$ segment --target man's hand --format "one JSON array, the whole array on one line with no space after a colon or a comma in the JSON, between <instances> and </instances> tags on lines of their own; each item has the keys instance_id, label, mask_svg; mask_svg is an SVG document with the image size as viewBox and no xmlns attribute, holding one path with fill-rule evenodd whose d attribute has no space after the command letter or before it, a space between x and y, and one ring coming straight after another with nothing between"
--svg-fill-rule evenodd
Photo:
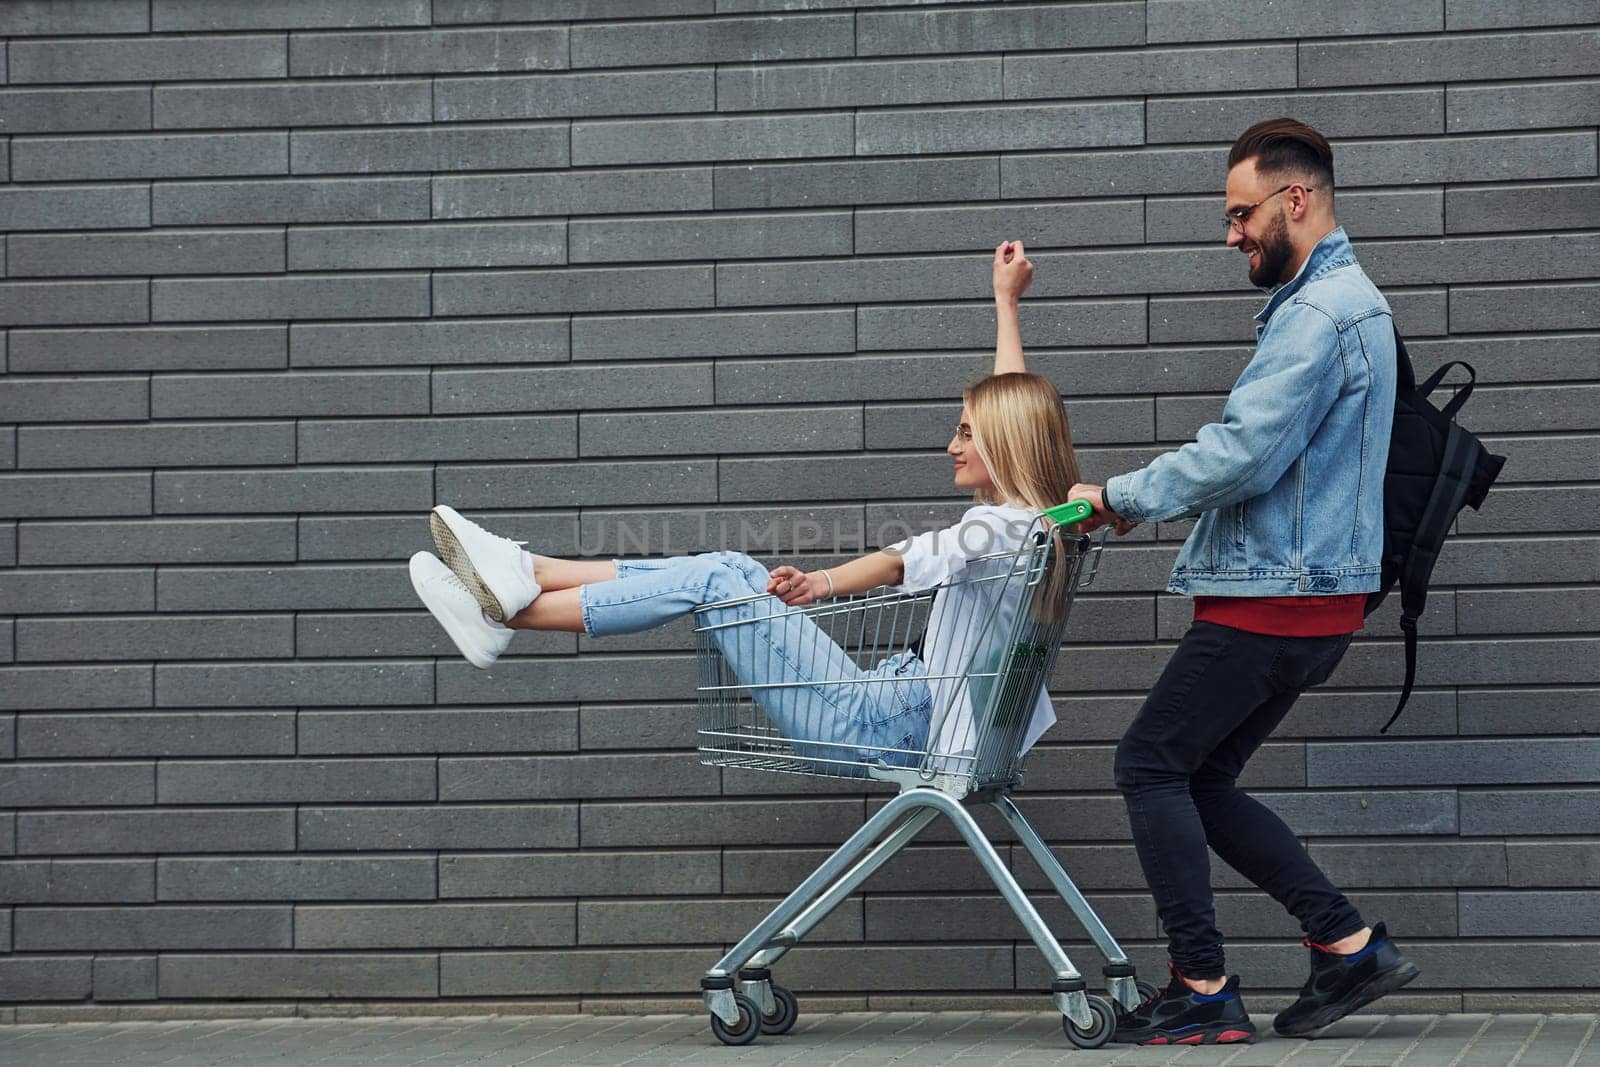
<instances>
[{"instance_id":1,"label":"man's hand","mask_svg":"<svg viewBox=\"0 0 1600 1067\"><path fill-rule=\"evenodd\" d=\"M1033 266L1026 258L1023 243L1019 241L1005 241L996 246L993 272L993 286L996 299L1016 302L1031 283Z\"/></svg>"},{"instance_id":2,"label":"man's hand","mask_svg":"<svg viewBox=\"0 0 1600 1067\"><path fill-rule=\"evenodd\" d=\"M1136 527L1136 523L1129 522L1107 509L1104 499L1103 486L1079 483L1072 487L1068 495L1069 500L1086 500L1093 506L1094 514L1077 525L1085 532L1089 532L1114 522L1116 535L1123 536Z\"/></svg>"},{"instance_id":3,"label":"man's hand","mask_svg":"<svg viewBox=\"0 0 1600 1067\"><path fill-rule=\"evenodd\" d=\"M803 606L811 603L820 598L813 593L812 580L813 576L788 565L782 565L770 571L767 592L781 599L788 606ZM826 581L819 578L819 582L825 587Z\"/></svg>"}]
</instances>

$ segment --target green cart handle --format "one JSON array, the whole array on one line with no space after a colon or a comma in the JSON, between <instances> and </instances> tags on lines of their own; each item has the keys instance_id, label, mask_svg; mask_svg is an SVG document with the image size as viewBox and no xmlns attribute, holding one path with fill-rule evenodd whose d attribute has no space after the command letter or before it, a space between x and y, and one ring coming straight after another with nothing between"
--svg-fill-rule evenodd
<instances>
[{"instance_id":1,"label":"green cart handle","mask_svg":"<svg viewBox=\"0 0 1600 1067\"><path fill-rule=\"evenodd\" d=\"M1045 510L1043 514L1055 522L1062 525L1071 525L1087 519L1093 514L1093 507L1087 500L1077 499Z\"/></svg>"}]
</instances>

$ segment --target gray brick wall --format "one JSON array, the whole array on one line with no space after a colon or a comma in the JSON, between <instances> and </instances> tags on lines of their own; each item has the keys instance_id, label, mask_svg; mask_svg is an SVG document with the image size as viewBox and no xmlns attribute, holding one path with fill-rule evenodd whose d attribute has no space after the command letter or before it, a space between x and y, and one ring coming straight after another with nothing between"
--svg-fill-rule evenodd
<instances>
[{"instance_id":1,"label":"gray brick wall","mask_svg":"<svg viewBox=\"0 0 1600 1067\"><path fill-rule=\"evenodd\" d=\"M701 768L693 754L693 660L684 626L625 641L522 633L493 673L467 667L413 599L402 561L427 542L424 510L447 501L551 554L616 553L625 521L657 551L726 548L743 523L766 558L815 563L959 512L940 453L961 390L992 358L987 249L1021 236L1039 267L1022 322L1033 365L1061 384L1091 478L1142 463L1211 419L1248 355L1255 296L1216 226L1227 143L1254 119L1293 112L1335 139L1342 219L1409 336L1420 370L1467 358L1481 377L1466 419L1511 459L1484 512L1465 516L1437 575L1413 706L1392 738L1375 737L1402 672L1393 611L1380 613L1328 687L1302 701L1248 776L1371 917L1390 919L1426 972L1403 1000L1427 1010L1482 1007L1497 989L1534 1010L1592 1006L1600 926L1600 259L1600 9L1590 0L1119 0L1103 3L792 0L13 0L0 15L0 1003L0 1015L159 1001L521 1001L600 1009L692 1001L700 971L884 799L855 785ZM1113 547L1051 682L1062 720L1031 760L1023 804L1148 974L1161 973L1160 933L1110 780L1111 749L1186 624L1186 603L1158 592L1185 527L1162 524ZM1043 963L947 830L934 829L782 964L787 983L837 1005L1040 1003ZM1218 863L1219 911L1236 965L1267 1008L1303 975L1293 922ZM1043 905L1089 973L1099 965L1060 905ZM1029 891L1049 888L1019 847L987 819Z\"/></svg>"}]
</instances>

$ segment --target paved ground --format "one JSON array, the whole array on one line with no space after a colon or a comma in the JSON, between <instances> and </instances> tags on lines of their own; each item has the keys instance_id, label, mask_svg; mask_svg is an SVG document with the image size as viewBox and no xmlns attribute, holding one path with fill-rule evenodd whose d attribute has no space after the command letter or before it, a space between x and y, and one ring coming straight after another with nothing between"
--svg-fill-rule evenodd
<instances>
[{"instance_id":1,"label":"paved ground","mask_svg":"<svg viewBox=\"0 0 1600 1067\"><path fill-rule=\"evenodd\" d=\"M1325 1067L1566 1067L1600 1064L1600 1015L1406 1015L1351 1017L1313 1041L1264 1037L1253 1045L1167 1049L1111 1046L1092 1052L1071 1049L1054 1014L985 1012L896 1013L860 1012L804 1016L791 1034L735 1049L715 1043L702 1016L495 1016L460 1018L389 1017L26 1024L0 1027L0 1063L8 1067L68 1067L75 1064L170 1065L233 1064L330 1065L563 1065L813 1065L1011 1067L1089 1065L1201 1065ZM1259 1016L1256 1025L1270 1034L1270 1016Z\"/></svg>"}]
</instances>

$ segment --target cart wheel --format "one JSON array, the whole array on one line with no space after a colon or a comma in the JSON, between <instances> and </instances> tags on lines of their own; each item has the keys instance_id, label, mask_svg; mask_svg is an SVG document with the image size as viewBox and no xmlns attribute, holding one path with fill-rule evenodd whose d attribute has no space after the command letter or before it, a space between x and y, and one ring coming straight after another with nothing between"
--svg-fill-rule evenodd
<instances>
[{"instance_id":1,"label":"cart wheel","mask_svg":"<svg viewBox=\"0 0 1600 1067\"><path fill-rule=\"evenodd\" d=\"M754 1001L742 994L735 993L734 998L739 1010L739 1019L737 1024L731 1026L723 1021L719 1015L712 1014L710 1018L712 1032L723 1043L732 1046L746 1045L753 1042L762 1029L761 1024L762 1018L761 1011Z\"/></svg>"},{"instance_id":2,"label":"cart wheel","mask_svg":"<svg viewBox=\"0 0 1600 1067\"><path fill-rule=\"evenodd\" d=\"M775 1003L775 1011L770 1014L763 1014L760 1029L763 1034L778 1035L786 1033L794 1026L798 1016L797 999L791 990L777 985L772 985L771 990Z\"/></svg>"},{"instance_id":3,"label":"cart wheel","mask_svg":"<svg viewBox=\"0 0 1600 1067\"><path fill-rule=\"evenodd\" d=\"M1093 1049L1101 1047L1109 1041L1115 1029L1115 1011L1110 1002L1098 996L1091 995L1086 998L1095 1022L1089 1029L1080 1029L1069 1017L1063 1016L1062 1024L1065 1035L1074 1046L1084 1049Z\"/></svg>"}]
</instances>

